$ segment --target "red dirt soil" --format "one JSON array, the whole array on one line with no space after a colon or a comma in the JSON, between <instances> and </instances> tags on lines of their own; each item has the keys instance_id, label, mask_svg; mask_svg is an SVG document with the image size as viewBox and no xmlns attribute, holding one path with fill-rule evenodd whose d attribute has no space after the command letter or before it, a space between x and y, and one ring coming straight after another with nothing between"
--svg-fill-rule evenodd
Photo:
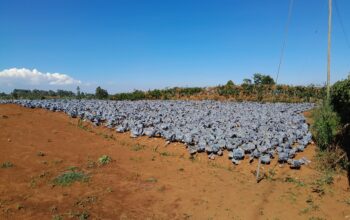
<instances>
[{"instance_id":1,"label":"red dirt soil","mask_svg":"<svg viewBox=\"0 0 350 220\"><path fill-rule=\"evenodd\" d=\"M15 165L9 168L0 168L0 219L59 219L80 218L84 212L91 219L313 219L350 219L350 194L345 174L334 175L334 184L316 185L316 180L322 178L322 174L315 170L313 161L309 166L304 166L299 170L292 170L287 166L280 167L275 160L269 165L263 165L261 171L268 176L257 184L253 173L257 167L256 160L250 165L247 159L235 167L227 158L227 154L212 161L208 160L205 153L200 154L191 159L183 144L173 143L166 145L164 139L143 137L135 139L130 138L128 134L119 134L107 128L93 126L88 123L80 124L77 119L72 119L62 113L56 113L41 109L29 109L14 105L0 105L0 165L8 160ZM53 185L53 179L63 173L73 165L90 176L89 182L76 182L69 186ZM109 155L113 160L110 164L103 166L95 165L100 155ZM315 153L315 147L311 145L297 157L305 156L312 161ZM40 156L37 152L43 152L45 156Z\"/></svg>"}]
</instances>

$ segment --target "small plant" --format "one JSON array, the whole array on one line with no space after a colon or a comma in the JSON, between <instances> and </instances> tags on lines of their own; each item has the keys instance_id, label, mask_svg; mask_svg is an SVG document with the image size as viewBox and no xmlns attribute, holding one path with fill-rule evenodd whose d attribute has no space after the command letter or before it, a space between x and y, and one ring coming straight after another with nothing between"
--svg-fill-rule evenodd
<instances>
[{"instance_id":1,"label":"small plant","mask_svg":"<svg viewBox=\"0 0 350 220\"><path fill-rule=\"evenodd\" d=\"M5 162L1 164L1 168L10 168L14 166L14 164L8 161L6 162Z\"/></svg>"},{"instance_id":2,"label":"small plant","mask_svg":"<svg viewBox=\"0 0 350 220\"><path fill-rule=\"evenodd\" d=\"M89 176L85 174L82 172L73 171L69 171L60 175L53 180L54 184L60 185L63 186L68 186L75 182L79 181L80 182L84 182L89 180Z\"/></svg>"},{"instance_id":3,"label":"small plant","mask_svg":"<svg viewBox=\"0 0 350 220\"><path fill-rule=\"evenodd\" d=\"M101 165L105 165L109 164L112 160L112 158L110 156L106 155L102 155L98 160L99 164Z\"/></svg>"}]
</instances>

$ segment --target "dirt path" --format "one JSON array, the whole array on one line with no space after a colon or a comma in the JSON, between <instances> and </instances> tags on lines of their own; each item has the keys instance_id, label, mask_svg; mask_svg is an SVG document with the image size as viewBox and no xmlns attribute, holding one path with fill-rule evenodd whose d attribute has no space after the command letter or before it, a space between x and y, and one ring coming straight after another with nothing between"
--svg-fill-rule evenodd
<instances>
[{"instance_id":1,"label":"dirt path","mask_svg":"<svg viewBox=\"0 0 350 220\"><path fill-rule=\"evenodd\" d=\"M346 177L342 175L333 176L335 183L328 185L322 181L323 176L310 166L297 171L284 167L280 168L274 160L270 166L262 166L268 177L257 184L252 173L257 167L256 161L251 164L246 160L238 166L233 166L225 155L210 162L205 154L199 154L192 160L182 144L175 143L165 146L165 141L159 138L142 138L131 139L128 134L118 134L108 129L79 123L77 119L71 119L62 113L55 113L40 109L28 109L13 105L0 105L0 165L8 160L15 166L7 168L0 168L0 219L64 219L74 218L105 219L313 219L350 219L350 193L348 189ZM89 182L77 182L65 187L53 184L53 179L73 166L91 176ZM109 155L114 161L106 166L100 166L95 163L101 155ZM306 156L311 159L314 154L314 146L309 146L301 156Z\"/></svg>"}]
</instances>

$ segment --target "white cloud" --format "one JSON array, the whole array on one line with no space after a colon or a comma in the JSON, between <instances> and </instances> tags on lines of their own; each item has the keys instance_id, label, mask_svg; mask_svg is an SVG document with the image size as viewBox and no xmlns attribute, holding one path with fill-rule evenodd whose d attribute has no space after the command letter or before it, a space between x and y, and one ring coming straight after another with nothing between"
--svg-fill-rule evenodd
<instances>
[{"instance_id":1,"label":"white cloud","mask_svg":"<svg viewBox=\"0 0 350 220\"><path fill-rule=\"evenodd\" d=\"M12 68L10 69L6 69L0 72L0 83L4 84L8 86L20 85L37 86L61 86L76 85L81 84L81 81L75 79L68 75L60 73L43 73L35 69L32 70L24 68L20 69L16 68Z\"/></svg>"}]
</instances>

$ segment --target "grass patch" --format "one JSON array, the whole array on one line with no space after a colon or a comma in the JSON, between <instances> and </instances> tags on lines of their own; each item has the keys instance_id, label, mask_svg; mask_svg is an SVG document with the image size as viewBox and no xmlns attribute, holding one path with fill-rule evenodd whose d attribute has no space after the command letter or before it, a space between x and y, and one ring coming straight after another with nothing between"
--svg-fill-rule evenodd
<instances>
[{"instance_id":1,"label":"grass patch","mask_svg":"<svg viewBox=\"0 0 350 220\"><path fill-rule=\"evenodd\" d=\"M53 180L54 184L64 186L68 186L75 182L85 182L89 180L89 176L83 173L84 172L73 171L69 171L60 175Z\"/></svg>"},{"instance_id":2,"label":"grass patch","mask_svg":"<svg viewBox=\"0 0 350 220\"><path fill-rule=\"evenodd\" d=\"M6 162L5 162L1 164L1 168L9 168L14 167L14 164L8 161Z\"/></svg>"},{"instance_id":3,"label":"grass patch","mask_svg":"<svg viewBox=\"0 0 350 220\"><path fill-rule=\"evenodd\" d=\"M106 155L102 155L98 160L99 164L102 165L106 165L110 163L111 161L112 163L112 158L110 156Z\"/></svg>"}]
</instances>

